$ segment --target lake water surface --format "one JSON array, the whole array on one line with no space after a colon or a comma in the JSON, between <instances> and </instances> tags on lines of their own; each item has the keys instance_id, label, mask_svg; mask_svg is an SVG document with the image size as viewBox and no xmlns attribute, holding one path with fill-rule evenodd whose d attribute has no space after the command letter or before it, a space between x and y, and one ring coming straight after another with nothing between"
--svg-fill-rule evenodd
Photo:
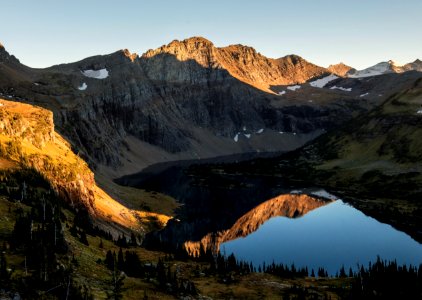
<instances>
[{"instance_id":1,"label":"lake water surface","mask_svg":"<svg viewBox=\"0 0 422 300\"><path fill-rule=\"evenodd\" d=\"M267 264L272 262L290 264L294 263L296 267L307 266L309 270L323 267L333 276L343 264L347 271L349 267L356 269L358 263L366 265L371 261L375 261L378 255L384 260L396 260L400 264L408 264L419 265L422 261L422 246L406 234L395 229L390 225L381 223L339 200L317 208L298 218L274 217L265 222L259 229L245 237L226 242L221 245L220 250L227 255L234 253L236 258L254 263L256 267L264 262Z\"/></svg>"}]
</instances>

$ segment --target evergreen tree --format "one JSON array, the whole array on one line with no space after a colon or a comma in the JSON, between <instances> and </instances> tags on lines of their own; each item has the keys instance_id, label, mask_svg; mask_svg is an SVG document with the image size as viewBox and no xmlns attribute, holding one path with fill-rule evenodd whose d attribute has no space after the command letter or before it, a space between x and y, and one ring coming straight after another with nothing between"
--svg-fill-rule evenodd
<instances>
[{"instance_id":1,"label":"evergreen tree","mask_svg":"<svg viewBox=\"0 0 422 300\"><path fill-rule=\"evenodd\" d=\"M133 231L131 234L130 243L131 246L137 246L137 240L135 235Z\"/></svg>"},{"instance_id":2,"label":"evergreen tree","mask_svg":"<svg viewBox=\"0 0 422 300\"><path fill-rule=\"evenodd\" d=\"M82 229L80 236L80 241L84 244L88 246L89 246L89 241L88 243L86 232L83 230Z\"/></svg>"},{"instance_id":3,"label":"evergreen tree","mask_svg":"<svg viewBox=\"0 0 422 300\"><path fill-rule=\"evenodd\" d=\"M117 266L118 270L119 270L123 271L125 266L125 265L122 249L120 248L118 253L117 260Z\"/></svg>"},{"instance_id":4,"label":"evergreen tree","mask_svg":"<svg viewBox=\"0 0 422 300\"><path fill-rule=\"evenodd\" d=\"M112 254L111 250L108 250L106 254L105 263L107 267L109 270L113 270L114 268L114 263L113 252Z\"/></svg>"},{"instance_id":5,"label":"evergreen tree","mask_svg":"<svg viewBox=\"0 0 422 300\"><path fill-rule=\"evenodd\" d=\"M112 271L111 276L110 283L111 289L107 294L107 299L110 300L118 300L123 299L123 295L124 287L123 289L124 281L124 276L122 272L118 270L117 266L117 262L114 255L114 267Z\"/></svg>"},{"instance_id":6,"label":"evergreen tree","mask_svg":"<svg viewBox=\"0 0 422 300\"><path fill-rule=\"evenodd\" d=\"M7 262L4 251L1 251L0 258L0 284L1 282L3 286L7 282L9 281L10 275L7 269Z\"/></svg>"}]
</instances>

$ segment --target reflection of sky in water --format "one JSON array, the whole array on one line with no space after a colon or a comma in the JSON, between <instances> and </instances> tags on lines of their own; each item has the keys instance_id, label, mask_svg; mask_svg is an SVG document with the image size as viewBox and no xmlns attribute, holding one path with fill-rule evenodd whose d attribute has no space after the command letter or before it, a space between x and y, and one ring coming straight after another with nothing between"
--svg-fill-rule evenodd
<instances>
[{"instance_id":1,"label":"reflection of sky in water","mask_svg":"<svg viewBox=\"0 0 422 300\"><path fill-rule=\"evenodd\" d=\"M275 217L267 221L255 232L246 237L227 242L221 245L221 251L227 254L234 253L238 259L251 261L257 266L263 262L270 263L274 260L276 262L290 264L294 262L296 266L308 266L309 270L323 266L333 275L344 264L345 268L355 267L357 263L366 264L370 261L374 261L378 255L385 260L392 260L396 259L398 263L417 264L422 263L422 246L406 234L395 229L389 225L381 223L374 219L366 216L361 212L352 207L345 204L340 200L330 204L314 210L300 218L294 219L283 217Z\"/></svg>"}]
</instances>

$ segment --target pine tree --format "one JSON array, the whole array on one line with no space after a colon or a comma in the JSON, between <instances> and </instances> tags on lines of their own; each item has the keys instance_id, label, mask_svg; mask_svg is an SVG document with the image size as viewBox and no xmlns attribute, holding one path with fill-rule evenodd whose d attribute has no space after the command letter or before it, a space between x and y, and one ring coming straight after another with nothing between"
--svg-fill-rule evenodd
<instances>
[{"instance_id":1,"label":"pine tree","mask_svg":"<svg viewBox=\"0 0 422 300\"><path fill-rule=\"evenodd\" d=\"M83 229L81 232L80 241L84 244L88 246L89 246L89 242L88 242L86 233Z\"/></svg>"},{"instance_id":2,"label":"pine tree","mask_svg":"<svg viewBox=\"0 0 422 300\"><path fill-rule=\"evenodd\" d=\"M113 255L111 251L112 250L108 250L106 254L105 263L107 267L109 270L113 270L114 268L114 260Z\"/></svg>"},{"instance_id":3,"label":"pine tree","mask_svg":"<svg viewBox=\"0 0 422 300\"><path fill-rule=\"evenodd\" d=\"M7 269L7 262L4 251L2 251L0 255L0 282L4 283L8 281L10 276L10 275Z\"/></svg>"},{"instance_id":4,"label":"pine tree","mask_svg":"<svg viewBox=\"0 0 422 300\"><path fill-rule=\"evenodd\" d=\"M123 299L123 295L124 287L123 289L124 281L124 276L122 272L117 269L117 262L118 261L114 260L114 267L112 271L110 283L111 289L107 294L107 299L110 300L118 300Z\"/></svg>"},{"instance_id":5,"label":"pine tree","mask_svg":"<svg viewBox=\"0 0 422 300\"><path fill-rule=\"evenodd\" d=\"M135 235L133 232L131 233L130 244L132 246L137 246L137 240Z\"/></svg>"},{"instance_id":6,"label":"pine tree","mask_svg":"<svg viewBox=\"0 0 422 300\"><path fill-rule=\"evenodd\" d=\"M124 261L123 253L121 248L120 248L118 253L117 262L117 266L118 270L119 270L123 271L124 269L125 264Z\"/></svg>"}]
</instances>

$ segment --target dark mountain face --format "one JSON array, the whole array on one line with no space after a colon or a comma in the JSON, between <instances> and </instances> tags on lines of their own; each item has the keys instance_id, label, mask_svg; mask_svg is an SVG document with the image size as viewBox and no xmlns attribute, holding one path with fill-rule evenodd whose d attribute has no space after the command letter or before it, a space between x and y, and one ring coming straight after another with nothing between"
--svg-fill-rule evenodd
<instances>
[{"instance_id":1,"label":"dark mountain face","mask_svg":"<svg viewBox=\"0 0 422 300\"><path fill-rule=\"evenodd\" d=\"M366 79L341 79L330 84L353 85L353 92L347 92L326 88L314 88L305 83L315 77L322 77L327 71L296 56L289 56L276 60L266 58L251 48L239 45L217 48L210 42L201 38L193 38L181 42L175 41L158 49L149 51L140 57L125 50L108 55L91 57L75 63L55 66L45 69L30 69L3 53L0 68L0 93L7 98L33 103L53 110L56 128L68 138L76 149L93 164L98 164L119 168L119 174L129 173L155 162L185 158L209 157L236 153L291 150L302 145L316 136L373 107L385 97L406 85L410 77L418 75L404 75L393 74L382 76L373 83ZM375 88L385 91L376 95L361 97L367 90ZM401 82L386 91L384 80ZM300 88L294 91L286 87L292 84L300 84ZM284 95L276 95L283 90Z\"/></svg>"}]
</instances>

